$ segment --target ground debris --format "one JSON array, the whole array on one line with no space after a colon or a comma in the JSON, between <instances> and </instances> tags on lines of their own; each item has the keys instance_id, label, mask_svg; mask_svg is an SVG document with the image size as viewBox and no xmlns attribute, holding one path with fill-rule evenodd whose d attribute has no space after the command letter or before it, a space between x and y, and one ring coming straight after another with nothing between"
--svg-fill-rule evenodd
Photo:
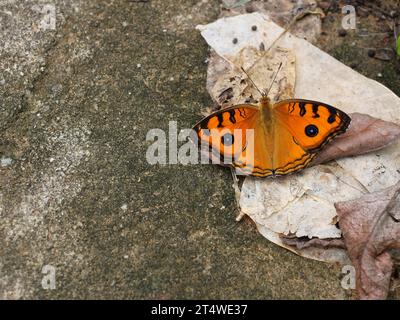
<instances>
[{"instance_id":1,"label":"ground debris","mask_svg":"<svg viewBox=\"0 0 400 320\"><path fill-rule=\"evenodd\" d=\"M390 251L395 249L400 250L400 182L393 186L379 192L367 194L358 199L343 202L339 202L335 204L339 218L339 224L343 233L344 241L347 247L349 256L356 269L357 290L358 294L361 299L385 299L389 289L390 280L394 265Z\"/></svg>"}]
</instances>

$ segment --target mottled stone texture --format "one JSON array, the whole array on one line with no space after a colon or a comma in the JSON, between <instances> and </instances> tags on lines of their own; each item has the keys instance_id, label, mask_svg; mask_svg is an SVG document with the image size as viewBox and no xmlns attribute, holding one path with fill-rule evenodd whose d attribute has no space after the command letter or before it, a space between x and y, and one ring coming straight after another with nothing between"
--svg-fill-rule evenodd
<instances>
[{"instance_id":1,"label":"mottled stone texture","mask_svg":"<svg viewBox=\"0 0 400 320\"><path fill-rule=\"evenodd\" d=\"M235 222L236 207L230 171L216 166L149 165L144 157L147 147L146 134L150 128L168 129L168 121L175 120L180 128L190 127L201 118L200 111L211 103L205 88L207 46L194 28L196 24L214 21L220 12L219 1L170 0L128 1L81 1L77 0L33 1L0 0L0 207L0 298L245 298L250 299L267 298L347 298L349 294L341 288L340 281L342 275L339 267L300 258L270 243L261 236L250 222ZM46 265L54 266L56 271L56 290L42 289L42 268ZM352 43L350 34L331 50L348 63L354 54L346 55ZM43 21L51 12L51 8L42 9L49 2L55 5L56 23L53 31L50 20ZM374 75L384 68L395 68L392 62L384 65L375 64ZM397 81L388 80L395 88L399 92Z\"/></svg>"}]
</instances>

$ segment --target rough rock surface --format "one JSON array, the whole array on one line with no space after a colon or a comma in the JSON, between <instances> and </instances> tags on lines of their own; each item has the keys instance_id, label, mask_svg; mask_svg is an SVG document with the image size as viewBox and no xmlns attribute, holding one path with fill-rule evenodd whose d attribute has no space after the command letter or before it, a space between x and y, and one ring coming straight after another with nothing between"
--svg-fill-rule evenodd
<instances>
[{"instance_id":1,"label":"rough rock surface","mask_svg":"<svg viewBox=\"0 0 400 320\"><path fill-rule=\"evenodd\" d=\"M48 12L43 10L44 1L1 0L0 5L0 157L1 161L0 172L0 298L312 298L346 298L347 294L339 284L343 275L340 268L298 257L270 243L257 233L252 223L235 223L235 200L229 171L215 166L184 166L178 165L152 166L146 162L146 132L152 128L167 129L169 120L177 120L180 128L189 128L201 117L200 110L211 102L205 87L207 46L194 26L215 20L220 10L218 1L166 0L143 1L53 1L56 12L56 29L49 29L41 22ZM369 76L383 73L383 79L399 94L400 86L393 74L394 64L376 62ZM54 266L56 271L56 290L46 290L41 287L44 265ZM336 56L348 63L358 55L341 48L351 48L352 39L350 35L335 46Z\"/></svg>"}]
</instances>

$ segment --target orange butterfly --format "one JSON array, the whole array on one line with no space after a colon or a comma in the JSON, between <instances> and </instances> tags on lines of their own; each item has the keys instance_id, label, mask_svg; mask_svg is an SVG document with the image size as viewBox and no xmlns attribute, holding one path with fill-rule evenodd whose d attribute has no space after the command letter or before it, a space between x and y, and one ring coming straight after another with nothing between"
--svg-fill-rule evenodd
<instances>
[{"instance_id":1,"label":"orange butterfly","mask_svg":"<svg viewBox=\"0 0 400 320\"><path fill-rule=\"evenodd\" d=\"M210 158L214 154L221 160L221 164L236 168L241 173L248 175L263 177L284 175L296 172L307 167L323 147L336 136L345 132L351 120L347 114L329 105L315 101L296 99L291 99L272 104L269 98L263 92L259 105L245 104L238 105L215 112L203 119L194 126L199 147L208 149Z\"/></svg>"}]
</instances>

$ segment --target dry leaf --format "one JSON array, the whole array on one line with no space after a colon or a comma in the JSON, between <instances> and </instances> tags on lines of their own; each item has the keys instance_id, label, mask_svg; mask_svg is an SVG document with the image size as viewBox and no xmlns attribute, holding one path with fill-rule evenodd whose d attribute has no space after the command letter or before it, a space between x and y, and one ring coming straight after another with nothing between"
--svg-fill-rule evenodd
<instances>
[{"instance_id":1,"label":"dry leaf","mask_svg":"<svg viewBox=\"0 0 400 320\"><path fill-rule=\"evenodd\" d=\"M310 168L294 175L282 177L275 179L263 179L251 177L246 177L242 187L240 202L241 210L257 223L266 227L277 234L292 235L299 237L318 238L322 239L341 238L341 232L336 225L336 211L333 203L339 199L354 200L354 193L360 198L366 191L355 179L348 175L338 166L321 166Z\"/></svg>"},{"instance_id":2,"label":"dry leaf","mask_svg":"<svg viewBox=\"0 0 400 320\"><path fill-rule=\"evenodd\" d=\"M337 138L322 151L312 165L315 165L346 156L352 156L374 151L382 148L394 142L400 135L400 126L393 123L373 118L363 114L355 113L350 115L352 119L352 124L349 130L344 134ZM290 246L297 250L301 250L312 247L317 248L346 248L342 239L322 239L316 238L310 239L306 237L298 237L281 235L282 242L286 245Z\"/></svg>"},{"instance_id":3,"label":"dry leaf","mask_svg":"<svg viewBox=\"0 0 400 320\"><path fill-rule=\"evenodd\" d=\"M338 263L342 265L347 265L351 263L347 255L346 250L338 246L320 247L322 246L299 246L299 248L291 243L287 244L281 235L270 230L266 227L257 223L256 224L257 228L260 234L262 235L270 241L299 255L303 257L320 261L328 262L333 263ZM342 241L341 239L330 239L329 241ZM328 241L327 239L321 241Z\"/></svg>"},{"instance_id":4,"label":"dry leaf","mask_svg":"<svg viewBox=\"0 0 400 320\"><path fill-rule=\"evenodd\" d=\"M370 193L358 199L344 202L339 202L335 204L339 218L339 224L342 231L345 243L348 250L348 254L356 270L357 279L356 283L358 295L362 299L385 299L388 292L393 265L390 253L390 249L400 249L400 182L395 185L380 192Z\"/></svg>"},{"instance_id":5,"label":"dry leaf","mask_svg":"<svg viewBox=\"0 0 400 320\"><path fill-rule=\"evenodd\" d=\"M310 239L306 237L300 238L296 237L292 237L282 236L281 238L283 243L287 245L291 246L299 250L312 247L318 248L322 248L326 249L331 248L338 248L345 249L345 244L343 239L342 238L338 239L322 239L316 238Z\"/></svg>"},{"instance_id":6,"label":"dry leaf","mask_svg":"<svg viewBox=\"0 0 400 320\"><path fill-rule=\"evenodd\" d=\"M253 1L243 6L229 7L229 10L223 10L221 13L221 17L226 17L253 12L258 12L270 15L271 19L276 23L282 26L286 26L289 25L293 18L297 15L307 11L318 12L321 14L312 14L306 15L296 22L295 28L292 28L291 31L294 35L300 38L306 39L312 43L316 42L321 31L322 26L320 18L324 16L323 11L318 8L316 1L312 0L293 1L291 0L276 0L274 1Z\"/></svg>"},{"instance_id":7,"label":"dry leaf","mask_svg":"<svg viewBox=\"0 0 400 320\"><path fill-rule=\"evenodd\" d=\"M355 157L347 157L308 169L300 173L278 179L255 179L247 176L243 184L240 203L243 213L250 216L263 236L275 243L306 257L324 261L336 261L347 264L348 258L344 249L314 247L307 245L301 249L285 244L280 234L290 235L294 233L299 237L330 239L340 239L342 233L335 225L337 219L334 201L355 199L369 192L380 190L396 183L400 178L400 143L397 142L381 151ZM294 97L320 101L333 105L348 113L363 113L390 122L400 124L400 99L388 89L377 82L363 76L304 40L287 33L275 45L294 53L296 62ZM233 63L242 49L248 47L259 49L261 42L266 49L282 34L283 29L277 26L266 14L255 13L220 19L208 25L198 27L218 59L221 63L210 63L208 71L215 69L228 62ZM397 136L397 126L386 123L388 133L382 139L376 134L371 145L369 135L373 133L374 125L357 138L362 144L362 150L366 151L375 150L376 145L384 146ZM328 145L324 158L320 155L320 161L326 161L340 152L360 152L357 148L353 150L345 149L349 146L344 138L341 143ZM357 120L364 116L353 115L353 128L363 132L363 127L356 127ZM257 25L257 31L252 30L253 25ZM218 79L218 71L214 74ZM233 43L235 37L238 41Z\"/></svg>"},{"instance_id":8,"label":"dry leaf","mask_svg":"<svg viewBox=\"0 0 400 320\"><path fill-rule=\"evenodd\" d=\"M315 165L327 162L331 160L351 156L360 155L379 150L395 142L400 136L400 126L394 123L377 119L365 114L355 113L350 114L351 122L349 129L343 134L337 137L329 144L324 148L312 164Z\"/></svg>"},{"instance_id":9,"label":"dry leaf","mask_svg":"<svg viewBox=\"0 0 400 320\"><path fill-rule=\"evenodd\" d=\"M248 75L260 90L267 90L280 63L283 64L276 80L277 85L273 86L269 94L273 101L287 99L293 96L295 81L295 58L292 51L285 49L277 48L268 52L258 50L251 47L245 47L240 51L235 59L230 63L224 60L214 53L210 57L207 80L207 89L213 99L223 108L229 107L235 105L245 103L257 104L261 96L255 87L247 77ZM245 70L247 75L241 71L241 67Z\"/></svg>"}]
</instances>

